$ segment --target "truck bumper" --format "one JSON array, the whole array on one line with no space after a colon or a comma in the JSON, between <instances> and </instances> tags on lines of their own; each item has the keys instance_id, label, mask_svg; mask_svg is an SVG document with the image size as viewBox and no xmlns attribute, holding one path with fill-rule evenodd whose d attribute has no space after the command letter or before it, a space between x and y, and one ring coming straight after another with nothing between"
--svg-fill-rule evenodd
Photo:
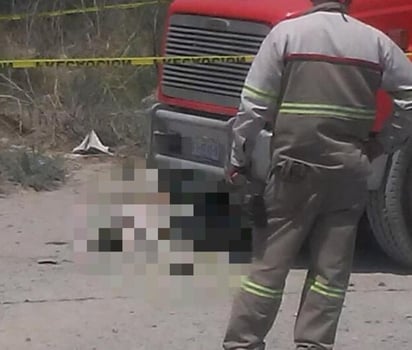
<instances>
[{"instance_id":1,"label":"truck bumper","mask_svg":"<svg viewBox=\"0 0 412 350\"><path fill-rule=\"evenodd\" d=\"M228 160L231 144L231 129L234 119L223 121L175 111L162 104L155 104L148 114L149 135L147 159L149 168L177 170L189 169L201 174L206 179L210 179L214 181L224 181L224 168ZM263 129L257 138L252 157L252 176L260 182L265 181L271 160L270 149L270 141L272 134ZM218 145L219 151L219 156L212 160L193 157L191 150L193 140L203 138ZM372 172L368 179L368 190L377 190L385 180L385 172L388 156L381 156L371 164Z\"/></svg>"},{"instance_id":2,"label":"truck bumper","mask_svg":"<svg viewBox=\"0 0 412 350\"><path fill-rule=\"evenodd\" d=\"M215 180L224 180L224 168L226 161L229 147L229 143L230 122L212 119L186 113L183 113L172 110L161 104L155 104L148 113L149 136L148 145L148 151L146 156L149 167L158 169L179 170L189 169L202 174L208 178ZM207 147L203 149L204 154L195 153L195 142L203 141L212 148L209 158Z\"/></svg>"},{"instance_id":3,"label":"truck bumper","mask_svg":"<svg viewBox=\"0 0 412 350\"><path fill-rule=\"evenodd\" d=\"M228 161L231 145L231 131L234 118L225 121L174 111L161 104L156 104L149 113L149 147L147 158L149 166L159 169L192 169L209 177L220 180L224 180L224 168ZM258 138L252 156L252 174L253 178L261 181L265 181L271 158L270 153L270 142L271 134L263 129ZM218 146L218 155L215 151L215 157L204 158L193 156L193 142L197 139L203 139L208 140Z\"/></svg>"}]
</instances>

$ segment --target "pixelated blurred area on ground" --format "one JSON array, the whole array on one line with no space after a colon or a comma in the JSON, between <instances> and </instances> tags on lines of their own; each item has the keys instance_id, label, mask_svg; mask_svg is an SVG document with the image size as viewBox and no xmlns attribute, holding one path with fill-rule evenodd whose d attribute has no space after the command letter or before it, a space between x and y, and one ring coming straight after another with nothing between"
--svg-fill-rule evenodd
<instances>
[{"instance_id":1,"label":"pixelated blurred area on ground","mask_svg":"<svg viewBox=\"0 0 412 350\"><path fill-rule=\"evenodd\" d=\"M162 283L170 289L171 282L174 290L179 281L186 284L185 290L199 286L204 292L209 285L213 291L220 286L223 293L238 285L240 275L246 272L250 258L251 244L250 231L241 210L240 202L226 191L218 182L209 180L190 170L182 169L157 170L147 168L145 161L138 159L128 159L115 162L88 182L75 204L75 227L73 248L77 265L84 272L102 275L122 276L122 283L136 284L140 287L151 285L149 295Z\"/></svg>"}]
</instances>

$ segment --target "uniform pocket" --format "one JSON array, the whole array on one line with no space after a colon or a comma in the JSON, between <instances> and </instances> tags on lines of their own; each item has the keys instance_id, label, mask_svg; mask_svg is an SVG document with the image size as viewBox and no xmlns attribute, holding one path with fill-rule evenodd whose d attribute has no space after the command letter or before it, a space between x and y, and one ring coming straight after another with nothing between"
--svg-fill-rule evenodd
<instances>
[{"instance_id":1,"label":"uniform pocket","mask_svg":"<svg viewBox=\"0 0 412 350\"><path fill-rule=\"evenodd\" d=\"M266 207L269 219L294 216L302 210L310 199L313 192L312 187L312 182L309 175L307 175L299 180L295 177L291 179L286 178L280 173L280 169L275 169L271 177L265 190L264 197Z\"/></svg>"}]
</instances>

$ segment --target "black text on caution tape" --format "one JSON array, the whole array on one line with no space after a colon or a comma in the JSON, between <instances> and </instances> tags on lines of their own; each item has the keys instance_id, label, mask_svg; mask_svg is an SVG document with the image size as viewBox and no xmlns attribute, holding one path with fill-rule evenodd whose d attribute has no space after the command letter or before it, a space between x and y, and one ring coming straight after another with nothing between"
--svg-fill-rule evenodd
<instances>
[{"instance_id":1,"label":"black text on caution tape","mask_svg":"<svg viewBox=\"0 0 412 350\"><path fill-rule=\"evenodd\" d=\"M41 62L36 62L36 67L77 67L75 68L84 67L91 67L114 66L128 66L132 65L132 60L125 59L127 60L86 60L82 61L72 60L59 61Z\"/></svg>"},{"instance_id":2,"label":"black text on caution tape","mask_svg":"<svg viewBox=\"0 0 412 350\"><path fill-rule=\"evenodd\" d=\"M165 58L164 61L167 64L202 64L225 63L247 63L247 61L246 57L201 57L197 58L193 57L183 58L185 57L180 57L176 58Z\"/></svg>"}]
</instances>

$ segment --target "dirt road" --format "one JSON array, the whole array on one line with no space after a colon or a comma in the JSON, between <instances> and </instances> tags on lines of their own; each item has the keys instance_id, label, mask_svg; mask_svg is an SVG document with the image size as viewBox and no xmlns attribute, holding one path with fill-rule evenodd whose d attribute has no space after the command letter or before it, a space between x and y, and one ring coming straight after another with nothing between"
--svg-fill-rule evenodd
<instances>
[{"instance_id":1,"label":"dirt road","mask_svg":"<svg viewBox=\"0 0 412 350\"><path fill-rule=\"evenodd\" d=\"M19 193L0 200L0 349L61 350L110 350L115 349L132 350L206 350L219 349L229 313L231 298L227 282L236 267L229 267L225 254L198 254L194 256L189 252L177 256L167 253L167 245L158 245L160 261L163 254L181 262L192 259L198 262L198 278L166 277L167 267L159 268L157 280L149 265L145 277L139 269L143 265L130 254L128 265L124 263L126 258L118 258L120 253L108 255L99 262L105 271L99 275L93 265L81 265L82 258L76 253L82 245L78 228L82 226L81 219L87 203L89 207L86 218L96 226L104 224L104 214L91 210L90 201L101 206L112 204L109 214L120 210L113 203L117 200L120 204L122 197L92 196L98 184L101 191L119 193L120 183L97 181L97 176L109 179L110 164L86 162L64 188L50 193ZM412 275L396 273L391 265L385 262L378 269L369 255L361 255L358 260L340 326L336 349L349 350L409 350L412 346ZM280 315L268 339L268 349L292 349L292 329L300 291L305 271L296 267L290 275ZM141 188L142 182L138 180L127 185L131 188ZM53 264L39 264L40 259L49 259ZM150 286L147 294L141 293L146 286Z\"/></svg>"}]
</instances>

